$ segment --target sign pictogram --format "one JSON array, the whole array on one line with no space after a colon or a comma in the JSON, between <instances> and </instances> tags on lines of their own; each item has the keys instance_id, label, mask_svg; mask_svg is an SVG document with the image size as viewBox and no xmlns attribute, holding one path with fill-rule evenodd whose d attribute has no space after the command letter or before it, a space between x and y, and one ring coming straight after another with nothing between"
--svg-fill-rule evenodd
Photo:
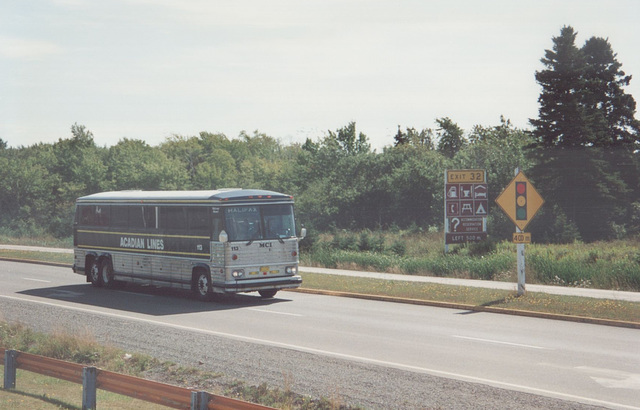
<instances>
[{"instance_id":1,"label":"sign pictogram","mask_svg":"<svg viewBox=\"0 0 640 410\"><path fill-rule=\"evenodd\" d=\"M542 198L524 174L520 171L498 197L495 201L520 230L524 231L525 228L538 211L545 201Z\"/></svg>"},{"instance_id":2,"label":"sign pictogram","mask_svg":"<svg viewBox=\"0 0 640 410\"><path fill-rule=\"evenodd\" d=\"M517 181L515 184L515 199L516 203L515 216L516 221L527 221L527 210L526 187L527 183L523 181Z\"/></svg>"}]
</instances>

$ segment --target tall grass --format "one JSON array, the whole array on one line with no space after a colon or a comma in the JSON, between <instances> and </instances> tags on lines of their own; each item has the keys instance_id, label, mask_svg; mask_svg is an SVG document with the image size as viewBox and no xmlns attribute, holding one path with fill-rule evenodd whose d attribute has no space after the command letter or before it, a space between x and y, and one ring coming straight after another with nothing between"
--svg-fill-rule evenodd
<instances>
[{"instance_id":1,"label":"tall grass","mask_svg":"<svg viewBox=\"0 0 640 410\"><path fill-rule=\"evenodd\" d=\"M325 233L314 238L313 246L301 255L303 264L333 268L368 270L403 274L493 280L516 280L516 246L508 242L497 243L489 241L476 244L452 246L450 254L444 254L442 234L433 232L393 231L355 233L341 231L330 234ZM640 244L637 240L602 242L590 244L578 243L567 245L526 245L527 282L567 286L640 291Z\"/></svg>"}]
</instances>

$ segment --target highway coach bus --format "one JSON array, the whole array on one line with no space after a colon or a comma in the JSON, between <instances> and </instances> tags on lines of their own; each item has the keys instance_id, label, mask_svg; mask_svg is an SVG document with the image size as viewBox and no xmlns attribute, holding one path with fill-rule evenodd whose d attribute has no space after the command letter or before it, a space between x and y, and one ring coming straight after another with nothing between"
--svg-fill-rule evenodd
<instances>
[{"instance_id":1,"label":"highway coach bus","mask_svg":"<svg viewBox=\"0 0 640 410\"><path fill-rule=\"evenodd\" d=\"M302 228L300 239L296 235L292 196L264 190L223 189L208 191L123 191L98 193L77 198L74 225L74 260L73 271L86 276L86 280L97 287L111 287L118 283L134 283L192 290L198 299L209 300L214 295L257 291L264 298L273 297L279 289L300 287L302 280L298 273L298 241L305 236L306 230Z\"/></svg>"}]
</instances>

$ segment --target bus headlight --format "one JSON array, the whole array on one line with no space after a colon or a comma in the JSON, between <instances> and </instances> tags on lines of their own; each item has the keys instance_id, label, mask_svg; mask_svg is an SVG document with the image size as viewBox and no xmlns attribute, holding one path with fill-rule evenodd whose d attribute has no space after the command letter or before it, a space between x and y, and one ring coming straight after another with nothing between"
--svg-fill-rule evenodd
<instances>
[{"instance_id":1,"label":"bus headlight","mask_svg":"<svg viewBox=\"0 0 640 410\"><path fill-rule=\"evenodd\" d=\"M240 269L232 271L232 276L235 278L239 278L243 276L244 275L244 271L243 269Z\"/></svg>"},{"instance_id":2,"label":"bus headlight","mask_svg":"<svg viewBox=\"0 0 640 410\"><path fill-rule=\"evenodd\" d=\"M296 266L289 266L285 268L285 273L290 275L294 275L297 274L298 270Z\"/></svg>"}]
</instances>

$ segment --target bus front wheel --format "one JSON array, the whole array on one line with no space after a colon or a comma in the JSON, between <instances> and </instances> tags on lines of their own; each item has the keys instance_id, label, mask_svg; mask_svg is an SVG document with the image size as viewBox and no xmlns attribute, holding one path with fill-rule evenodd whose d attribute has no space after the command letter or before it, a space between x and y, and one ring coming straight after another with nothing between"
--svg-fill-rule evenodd
<instances>
[{"instance_id":1,"label":"bus front wheel","mask_svg":"<svg viewBox=\"0 0 640 410\"><path fill-rule=\"evenodd\" d=\"M211 281L208 272L203 270L199 270L194 274L193 281L193 290L195 295L198 300L203 301L207 301L211 300L212 291L211 288Z\"/></svg>"},{"instance_id":2,"label":"bus front wheel","mask_svg":"<svg viewBox=\"0 0 640 410\"><path fill-rule=\"evenodd\" d=\"M273 298L277 292L277 290L275 289L270 289L268 290L262 290L258 291L258 292L262 298L266 299L269 298Z\"/></svg>"}]
</instances>

